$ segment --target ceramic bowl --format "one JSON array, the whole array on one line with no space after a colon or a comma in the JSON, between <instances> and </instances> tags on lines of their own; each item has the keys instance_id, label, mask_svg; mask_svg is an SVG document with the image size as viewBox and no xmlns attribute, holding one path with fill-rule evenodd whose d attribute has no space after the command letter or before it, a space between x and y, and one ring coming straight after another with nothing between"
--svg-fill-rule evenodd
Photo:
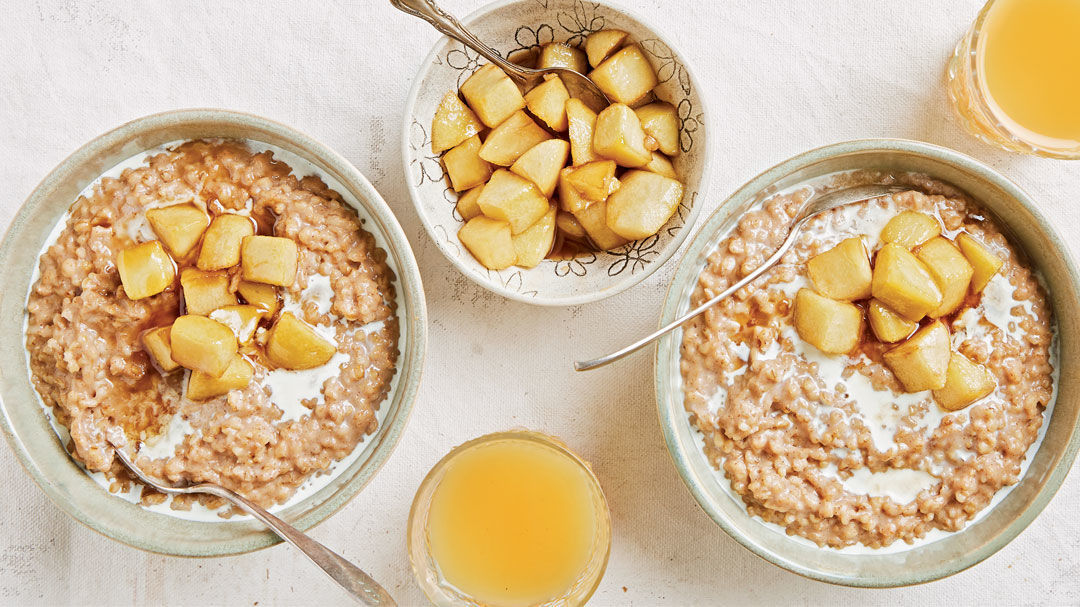
<instances>
[{"instance_id":1,"label":"ceramic bowl","mask_svg":"<svg viewBox=\"0 0 1080 607\"><path fill-rule=\"evenodd\" d=\"M707 221L682 258L664 303L661 321L664 325L688 309L689 299L706 258L747 209L776 192L833 172L866 169L919 172L959 187L980 203L1044 278L1056 324L1060 376L1045 435L1021 481L989 512L964 528L941 539L900 550L855 554L820 548L801 538L795 539L749 515L741 499L731 491L729 481L711 466L702 451L700 434L691 425L683 404L682 381L679 368L681 331L659 343L655 360L656 399L663 433L672 458L687 487L707 514L739 543L770 562L810 578L838 584L868 587L889 587L926 582L956 573L985 559L1018 535L1048 503L1066 476L1080 446L1077 421L1080 410L1080 375L1072 363L1080 357L1080 293L1077 269L1058 233L1027 193L989 167L959 153L925 143L896 140L864 140L833 145L804 153L759 175L728 198Z\"/></svg>"},{"instance_id":2,"label":"ceramic bowl","mask_svg":"<svg viewBox=\"0 0 1080 607\"><path fill-rule=\"evenodd\" d=\"M424 296L417 264L403 232L388 206L368 181L343 157L307 136L275 122L245 114L216 110L186 110L154 115L135 120L97 138L76 151L48 175L20 208L0 246L0 266L5 268L6 285L0 292L0 427L23 467L53 502L78 521L111 538L145 550L175 555L208 556L240 553L272 545L280 540L252 519L196 521L146 509L107 492L71 460L43 412L41 400L30 383L24 336L26 299L41 247L82 190L108 169L137 154L172 141L202 138L242 139L276 146L312 163L326 179L336 180L344 197L355 201L354 207L384 250L397 276L396 292L401 329L399 365L389 397L381 405L379 430L359 445L355 460L337 469L321 489L275 513L303 531L335 513L371 479L389 456L404 429L418 387L426 341L426 314Z\"/></svg>"},{"instance_id":3,"label":"ceramic bowl","mask_svg":"<svg viewBox=\"0 0 1080 607\"><path fill-rule=\"evenodd\" d=\"M408 187L419 216L440 250L461 272L480 285L507 298L533 304L555 306L586 303L614 295L642 281L668 260L685 240L698 215L698 193L706 191L703 176L708 163L709 146L702 91L674 46L640 17L606 4L573 0L520 0L492 3L461 20L476 35L507 57L531 50L554 40L581 47L588 33L602 29L622 29L640 43L661 80L656 96L675 105L681 122L680 153L674 160L677 172L686 186L684 198L674 217L656 235L607 252L589 253L565 261L545 260L532 270L515 267L500 271L488 270L475 260L456 237L464 221L456 211L457 194L451 188L438 154L431 152L430 128L438 102L449 91L454 91L486 61L456 41L443 37L420 66L405 108L402 149Z\"/></svg>"}]
</instances>

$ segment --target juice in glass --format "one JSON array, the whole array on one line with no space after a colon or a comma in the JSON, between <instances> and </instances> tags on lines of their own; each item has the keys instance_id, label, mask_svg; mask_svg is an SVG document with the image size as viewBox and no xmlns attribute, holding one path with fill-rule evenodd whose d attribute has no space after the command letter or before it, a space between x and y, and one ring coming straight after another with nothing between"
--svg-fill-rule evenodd
<instances>
[{"instance_id":1,"label":"juice in glass","mask_svg":"<svg viewBox=\"0 0 1080 607\"><path fill-rule=\"evenodd\" d=\"M482 437L455 449L434 468L417 493L410 519L410 554L421 585L435 604L452 605L477 603L510 607L545 604L583 604L602 576L610 542L610 520L603 494L588 465L555 439L532 432L506 432Z\"/></svg>"},{"instance_id":2,"label":"juice in glass","mask_svg":"<svg viewBox=\"0 0 1080 607\"><path fill-rule=\"evenodd\" d=\"M991 0L957 48L949 67L949 91L953 105L969 129L984 139L1013 150L1060 158L1080 158L1080 0Z\"/></svg>"}]
</instances>

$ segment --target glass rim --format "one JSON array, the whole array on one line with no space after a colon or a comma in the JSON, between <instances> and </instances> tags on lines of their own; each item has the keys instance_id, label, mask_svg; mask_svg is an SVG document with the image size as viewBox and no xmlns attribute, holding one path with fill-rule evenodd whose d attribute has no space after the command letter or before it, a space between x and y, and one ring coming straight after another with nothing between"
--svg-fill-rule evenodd
<instances>
[{"instance_id":1,"label":"glass rim","mask_svg":"<svg viewBox=\"0 0 1080 607\"><path fill-rule=\"evenodd\" d=\"M515 428L482 435L456 446L443 456L425 475L417 489L409 513L406 529L407 552L414 577L429 601L436 605L476 604L460 601L459 597L451 596L441 584L432 584L429 574L433 573L436 579L441 579L439 572L431 564L435 562L427 547L427 517L434 491L450 463L464 452L488 444L504 441L517 441L533 443L551 449L573 461L586 475L597 499L597 541L584 568L575 582L562 594L547 601L543 605L584 605L595 592L603 578L611 552L611 515L605 492L592 466L559 438L548 434L523 428Z\"/></svg>"}]
</instances>

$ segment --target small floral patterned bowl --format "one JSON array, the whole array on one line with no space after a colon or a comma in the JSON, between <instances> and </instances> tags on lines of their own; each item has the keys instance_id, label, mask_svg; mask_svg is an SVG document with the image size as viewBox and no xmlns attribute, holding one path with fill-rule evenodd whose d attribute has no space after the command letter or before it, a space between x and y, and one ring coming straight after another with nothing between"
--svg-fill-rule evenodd
<instances>
[{"instance_id":1,"label":"small floral patterned bowl","mask_svg":"<svg viewBox=\"0 0 1080 607\"><path fill-rule=\"evenodd\" d=\"M512 0L493 3L461 20L475 34L505 56L536 49L552 40L582 47L587 34L603 29L624 29L644 50L661 80L656 92L659 98L676 106L680 122L680 154L673 159L686 193L676 213L658 234L606 252L587 253L568 260L546 260L532 270L515 267L500 271L488 270L475 260L456 237L464 221L456 211L457 194L451 188L439 155L431 152L430 127L438 103L447 91L455 90L486 61L461 44L444 36L424 61L415 80L406 107L402 150L408 187L418 213L433 240L456 267L473 281L507 298L537 305L559 306L585 303L606 298L633 286L657 270L682 245L698 215L697 197L704 189L703 176L709 152L701 90L680 55L641 18L602 3L577 0Z\"/></svg>"}]
</instances>

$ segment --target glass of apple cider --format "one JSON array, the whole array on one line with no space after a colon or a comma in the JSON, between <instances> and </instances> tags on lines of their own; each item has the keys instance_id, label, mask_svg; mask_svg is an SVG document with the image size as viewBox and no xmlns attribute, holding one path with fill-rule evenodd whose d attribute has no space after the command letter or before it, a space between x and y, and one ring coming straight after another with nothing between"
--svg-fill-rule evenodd
<instances>
[{"instance_id":1,"label":"glass of apple cider","mask_svg":"<svg viewBox=\"0 0 1080 607\"><path fill-rule=\"evenodd\" d=\"M1010 150L1056 158L1080 159L1080 0L989 0L973 25L957 46L948 66L949 96L953 106L968 130L984 140Z\"/></svg>"},{"instance_id":2,"label":"glass of apple cider","mask_svg":"<svg viewBox=\"0 0 1080 607\"><path fill-rule=\"evenodd\" d=\"M436 605L483 605L505 607L540 605L583 605L597 588L606 566L611 540L610 516L604 494L590 466L558 439L531 431L510 431L486 435L458 446L438 462L423 481L414 499L408 525L408 546L412 568L425 594Z\"/></svg>"}]
</instances>

